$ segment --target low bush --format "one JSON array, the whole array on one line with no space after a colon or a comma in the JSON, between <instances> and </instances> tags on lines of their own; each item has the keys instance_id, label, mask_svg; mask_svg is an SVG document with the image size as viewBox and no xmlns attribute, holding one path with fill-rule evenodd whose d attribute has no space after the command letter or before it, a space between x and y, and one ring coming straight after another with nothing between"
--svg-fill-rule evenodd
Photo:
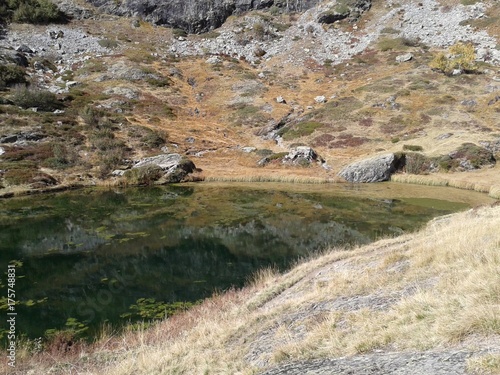
<instances>
[{"instance_id":1,"label":"low bush","mask_svg":"<svg viewBox=\"0 0 500 375\"><path fill-rule=\"evenodd\" d=\"M26 76L25 69L16 65L0 65L0 89L13 85L26 83Z\"/></svg>"},{"instance_id":2,"label":"low bush","mask_svg":"<svg viewBox=\"0 0 500 375\"><path fill-rule=\"evenodd\" d=\"M403 150L419 152L417 151L423 151L423 147L422 146L414 145L405 145L407 144L403 145Z\"/></svg>"},{"instance_id":3,"label":"low bush","mask_svg":"<svg viewBox=\"0 0 500 375\"><path fill-rule=\"evenodd\" d=\"M118 43L116 40L109 39L105 38L98 41L98 44L102 47L106 48L111 49L117 48L119 44Z\"/></svg>"},{"instance_id":4,"label":"low bush","mask_svg":"<svg viewBox=\"0 0 500 375\"><path fill-rule=\"evenodd\" d=\"M473 73L477 71L477 66L475 62L476 57L475 55L474 46L470 43L466 44L462 43L457 43L449 48L448 54L440 53L430 62L429 66L433 69L440 71L450 76L455 70L466 73Z\"/></svg>"},{"instance_id":5,"label":"low bush","mask_svg":"<svg viewBox=\"0 0 500 375\"><path fill-rule=\"evenodd\" d=\"M43 24L54 23L59 23L67 21L65 14L60 11L56 5L49 0L8 0L7 5L9 18L14 22L21 23Z\"/></svg>"},{"instance_id":6,"label":"low bush","mask_svg":"<svg viewBox=\"0 0 500 375\"><path fill-rule=\"evenodd\" d=\"M282 136L284 140L293 140L293 139L312 134L315 130L323 126L323 124L318 122L312 121L308 121L306 122L302 122L298 124L288 127L284 127L278 131L278 135Z\"/></svg>"},{"instance_id":7,"label":"low bush","mask_svg":"<svg viewBox=\"0 0 500 375\"><path fill-rule=\"evenodd\" d=\"M433 166L434 166L433 161L424 155L419 153L407 153L405 157L406 163L405 161L406 172L412 174L424 174L428 173Z\"/></svg>"},{"instance_id":8,"label":"low bush","mask_svg":"<svg viewBox=\"0 0 500 375\"><path fill-rule=\"evenodd\" d=\"M148 77L147 79L146 77L146 81L150 86L161 88L170 86L172 82L171 79L170 79L166 77Z\"/></svg>"},{"instance_id":9,"label":"low bush","mask_svg":"<svg viewBox=\"0 0 500 375\"><path fill-rule=\"evenodd\" d=\"M78 155L77 151L73 148L69 148L62 144L56 144L52 146L52 150L53 156L46 159L41 165L49 168L60 169L65 169L75 165L78 159Z\"/></svg>"},{"instance_id":10,"label":"low bush","mask_svg":"<svg viewBox=\"0 0 500 375\"><path fill-rule=\"evenodd\" d=\"M125 172L124 176L128 184L135 185L151 185L161 177L164 173L160 167L152 165L142 167L130 169Z\"/></svg>"},{"instance_id":11,"label":"low bush","mask_svg":"<svg viewBox=\"0 0 500 375\"><path fill-rule=\"evenodd\" d=\"M30 108L36 108L41 111L52 111L63 108L63 104L58 100L56 95L48 91L41 90L29 88L25 86L16 86L13 90L10 98L14 104L25 109Z\"/></svg>"},{"instance_id":12,"label":"low bush","mask_svg":"<svg viewBox=\"0 0 500 375\"><path fill-rule=\"evenodd\" d=\"M403 43L406 41L402 38L382 38L378 43L378 47L382 52L393 50L403 50L407 48L407 44Z\"/></svg>"},{"instance_id":13,"label":"low bush","mask_svg":"<svg viewBox=\"0 0 500 375\"><path fill-rule=\"evenodd\" d=\"M97 127L99 123L100 118L103 116L103 112L100 110L90 105L86 105L79 113L80 117L82 118L86 125L94 127Z\"/></svg>"}]
</instances>

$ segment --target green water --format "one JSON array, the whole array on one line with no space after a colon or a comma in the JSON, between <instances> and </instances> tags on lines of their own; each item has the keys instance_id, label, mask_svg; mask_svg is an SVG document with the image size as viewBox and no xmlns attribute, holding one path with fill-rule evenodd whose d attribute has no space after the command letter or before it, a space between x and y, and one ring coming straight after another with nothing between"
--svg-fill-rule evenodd
<instances>
[{"instance_id":1,"label":"green water","mask_svg":"<svg viewBox=\"0 0 500 375\"><path fill-rule=\"evenodd\" d=\"M464 209L478 203L486 203L487 199L482 195L466 192L452 195L443 188L410 188L395 184L365 185L332 185L316 186L272 184L196 184L146 189L86 190L18 198L0 201L0 315L7 316L7 268L9 263L16 262L16 333L33 338L43 337L48 330L87 329L82 334L91 337L104 322L118 328L127 322L152 317L185 302L195 302L232 287L241 287L258 268L273 266L283 270L298 258L331 246L367 243L383 236L391 236L417 229L433 217ZM7 328L6 319L1 318L0 331Z\"/></svg>"}]
</instances>

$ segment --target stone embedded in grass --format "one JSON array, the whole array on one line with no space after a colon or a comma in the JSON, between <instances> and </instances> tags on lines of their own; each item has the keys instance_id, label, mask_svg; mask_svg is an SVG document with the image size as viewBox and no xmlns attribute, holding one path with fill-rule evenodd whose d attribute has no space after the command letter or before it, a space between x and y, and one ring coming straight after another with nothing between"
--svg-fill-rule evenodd
<instances>
[{"instance_id":1,"label":"stone embedded in grass","mask_svg":"<svg viewBox=\"0 0 500 375\"><path fill-rule=\"evenodd\" d=\"M407 54L400 55L396 57L396 62L400 63L405 62L412 60L413 56L411 53L407 53Z\"/></svg>"}]
</instances>

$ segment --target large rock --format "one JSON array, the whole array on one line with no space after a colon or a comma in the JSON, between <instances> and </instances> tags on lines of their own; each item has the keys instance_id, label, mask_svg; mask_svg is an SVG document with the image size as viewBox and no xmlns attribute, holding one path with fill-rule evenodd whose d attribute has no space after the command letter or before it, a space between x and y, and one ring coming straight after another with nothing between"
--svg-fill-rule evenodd
<instances>
[{"instance_id":1,"label":"large rock","mask_svg":"<svg viewBox=\"0 0 500 375\"><path fill-rule=\"evenodd\" d=\"M181 154L172 153L174 154L164 154L142 159L131 168L134 169L153 167L160 168L163 173L159 175L156 183L162 184L163 183L175 183L183 181L188 175L198 170L193 162L189 159L180 155Z\"/></svg>"},{"instance_id":2,"label":"large rock","mask_svg":"<svg viewBox=\"0 0 500 375\"><path fill-rule=\"evenodd\" d=\"M126 0L122 1L110 0L86 0L90 3L109 13L117 15L140 17L155 24L179 28L191 33L202 33L221 26L229 16L250 10L268 8L274 5L288 10L299 11L307 9L320 1L318 0L306 0L298 2L279 0Z\"/></svg>"},{"instance_id":3,"label":"large rock","mask_svg":"<svg viewBox=\"0 0 500 375\"><path fill-rule=\"evenodd\" d=\"M340 1L334 2L330 8L319 15L318 20L319 23L330 24L347 18L348 19L354 22L359 18L361 14L367 11L371 8L372 0L344 0Z\"/></svg>"},{"instance_id":4,"label":"large rock","mask_svg":"<svg viewBox=\"0 0 500 375\"><path fill-rule=\"evenodd\" d=\"M287 153L286 152L280 153L271 154L265 157L258 161L257 165L264 166L268 164L273 161L279 161L284 164L292 165L296 165L305 167L310 165L314 162L324 165L325 160L318 155L311 147L305 146L300 146L293 148Z\"/></svg>"},{"instance_id":5,"label":"large rock","mask_svg":"<svg viewBox=\"0 0 500 375\"><path fill-rule=\"evenodd\" d=\"M360 161L349 165L339 172L339 176L343 177L346 181L350 182L359 183L380 182L389 180L392 173L394 173L399 167L402 161L400 158L393 154L385 154Z\"/></svg>"},{"instance_id":6,"label":"large rock","mask_svg":"<svg viewBox=\"0 0 500 375\"><path fill-rule=\"evenodd\" d=\"M0 47L0 64L15 64L22 67L28 67L29 63L28 59L24 53L15 50L2 47Z\"/></svg>"},{"instance_id":7,"label":"large rock","mask_svg":"<svg viewBox=\"0 0 500 375\"><path fill-rule=\"evenodd\" d=\"M311 147L305 146L298 146L291 149L287 155L283 159L283 163L293 164L300 165L308 165L314 162L318 162L323 163L324 161Z\"/></svg>"}]
</instances>

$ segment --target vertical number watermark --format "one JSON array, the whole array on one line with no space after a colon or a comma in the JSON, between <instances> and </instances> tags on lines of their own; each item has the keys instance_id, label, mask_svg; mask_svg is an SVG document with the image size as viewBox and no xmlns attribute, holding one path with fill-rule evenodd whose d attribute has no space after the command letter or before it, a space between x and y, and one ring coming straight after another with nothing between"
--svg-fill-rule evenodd
<instances>
[{"instance_id":1,"label":"vertical number watermark","mask_svg":"<svg viewBox=\"0 0 500 375\"><path fill-rule=\"evenodd\" d=\"M8 325L7 344L7 355L8 365L11 367L15 367L16 361L16 318L17 314L16 309L16 294L15 290L16 282L16 269L14 264L8 265L7 274L7 312L6 317Z\"/></svg>"}]
</instances>

